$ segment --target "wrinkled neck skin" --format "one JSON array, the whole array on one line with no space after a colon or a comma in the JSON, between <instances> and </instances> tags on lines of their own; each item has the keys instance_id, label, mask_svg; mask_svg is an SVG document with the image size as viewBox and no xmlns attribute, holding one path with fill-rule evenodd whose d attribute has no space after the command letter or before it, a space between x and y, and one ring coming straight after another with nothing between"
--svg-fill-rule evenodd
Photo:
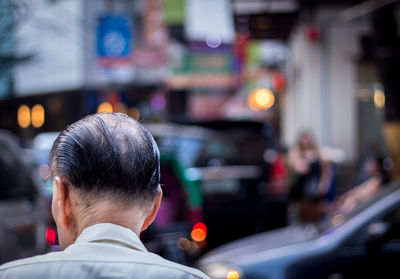
<instances>
[{"instance_id":1,"label":"wrinkled neck skin","mask_svg":"<svg viewBox=\"0 0 400 279\"><path fill-rule=\"evenodd\" d=\"M129 205L111 198L97 199L88 196L73 188L69 187L68 201L70 205L69 213L67 218L70 221L62 223L59 227L60 221L57 227L59 230L59 236L61 249L64 249L75 242L84 229L99 223L110 223L122 226L131 230L139 236L141 232L148 226L146 221L150 210L146 207L141 207L137 205Z\"/></svg>"},{"instance_id":2,"label":"wrinkled neck skin","mask_svg":"<svg viewBox=\"0 0 400 279\"><path fill-rule=\"evenodd\" d=\"M93 202L84 202L78 196L74 204L74 208L76 212L76 238L80 235L85 228L101 223L110 223L122 226L131 230L139 236L143 226L147 213L138 206L126 206L118 204L114 201L110 200L104 200Z\"/></svg>"}]
</instances>

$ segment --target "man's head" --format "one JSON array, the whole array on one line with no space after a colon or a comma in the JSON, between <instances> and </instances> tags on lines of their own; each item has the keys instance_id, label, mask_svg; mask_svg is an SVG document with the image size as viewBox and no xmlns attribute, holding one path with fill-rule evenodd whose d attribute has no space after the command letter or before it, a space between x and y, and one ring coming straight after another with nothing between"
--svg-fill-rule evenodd
<instances>
[{"instance_id":1,"label":"man's head","mask_svg":"<svg viewBox=\"0 0 400 279\"><path fill-rule=\"evenodd\" d=\"M153 220L158 209L161 198L161 191L159 185L160 174L159 167L159 150L152 136L141 124L124 114L113 113L89 115L67 127L55 141L50 154L50 163L54 180L54 190L52 210L58 228L61 247L64 248L73 243L83 228L97 222L106 222L117 223L131 227L138 231L144 230ZM137 214L130 218L129 212Z\"/></svg>"}]
</instances>

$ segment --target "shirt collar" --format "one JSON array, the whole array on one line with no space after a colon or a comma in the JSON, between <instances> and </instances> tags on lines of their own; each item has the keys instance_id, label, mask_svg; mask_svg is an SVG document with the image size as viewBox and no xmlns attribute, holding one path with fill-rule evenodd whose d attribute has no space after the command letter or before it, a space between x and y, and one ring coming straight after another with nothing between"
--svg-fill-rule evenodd
<instances>
[{"instance_id":1,"label":"shirt collar","mask_svg":"<svg viewBox=\"0 0 400 279\"><path fill-rule=\"evenodd\" d=\"M99 223L86 228L82 232L77 239L75 243L94 242L101 242L105 243L110 242L114 243L134 249L141 251L147 252L147 250L139 238L136 233L129 229L115 224L109 223Z\"/></svg>"}]
</instances>

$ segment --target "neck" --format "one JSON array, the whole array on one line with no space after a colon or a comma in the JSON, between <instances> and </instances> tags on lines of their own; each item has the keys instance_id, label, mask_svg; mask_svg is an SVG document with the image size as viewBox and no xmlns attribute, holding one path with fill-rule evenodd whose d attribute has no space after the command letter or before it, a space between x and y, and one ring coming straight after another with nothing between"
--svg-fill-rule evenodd
<instances>
[{"instance_id":1,"label":"neck","mask_svg":"<svg viewBox=\"0 0 400 279\"><path fill-rule=\"evenodd\" d=\"M121 209L121 205L116 205L116 203L112 201L106 200L101 200L103 201L98 201L94 204L87 204L84 209L82 205L76 204L76 237L78 237L84 229L93 225L101 223L110 223L122 226L131 230L139 236L143 226L144 221L146 216L143 210L136 206L125 206Z\"/></svg>"}]
</instances>

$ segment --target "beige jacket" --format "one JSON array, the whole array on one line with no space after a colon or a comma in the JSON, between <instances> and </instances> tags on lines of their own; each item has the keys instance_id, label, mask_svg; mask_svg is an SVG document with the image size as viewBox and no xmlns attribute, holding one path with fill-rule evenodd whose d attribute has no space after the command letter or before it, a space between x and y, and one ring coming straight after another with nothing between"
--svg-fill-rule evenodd
<instances>
[{"instance_id":1,"label":"beige jacket","mask_svg":"<svg viewBox=\"0 0 400 279\"><path fill-rule=\"evenodd\" d=\"M138 237L133 231L117 225L106 223L102 223L87 228L83 231L74 244L70 246L62 252L56 252L3 264L0 268L0 279L28 278L37 279L55 278L59 279L84 278L155 278L159 279L178 278L207 279L208 277L198 270L168 261L155 254L148 252Z\"/></svg>"}]
</instances>

